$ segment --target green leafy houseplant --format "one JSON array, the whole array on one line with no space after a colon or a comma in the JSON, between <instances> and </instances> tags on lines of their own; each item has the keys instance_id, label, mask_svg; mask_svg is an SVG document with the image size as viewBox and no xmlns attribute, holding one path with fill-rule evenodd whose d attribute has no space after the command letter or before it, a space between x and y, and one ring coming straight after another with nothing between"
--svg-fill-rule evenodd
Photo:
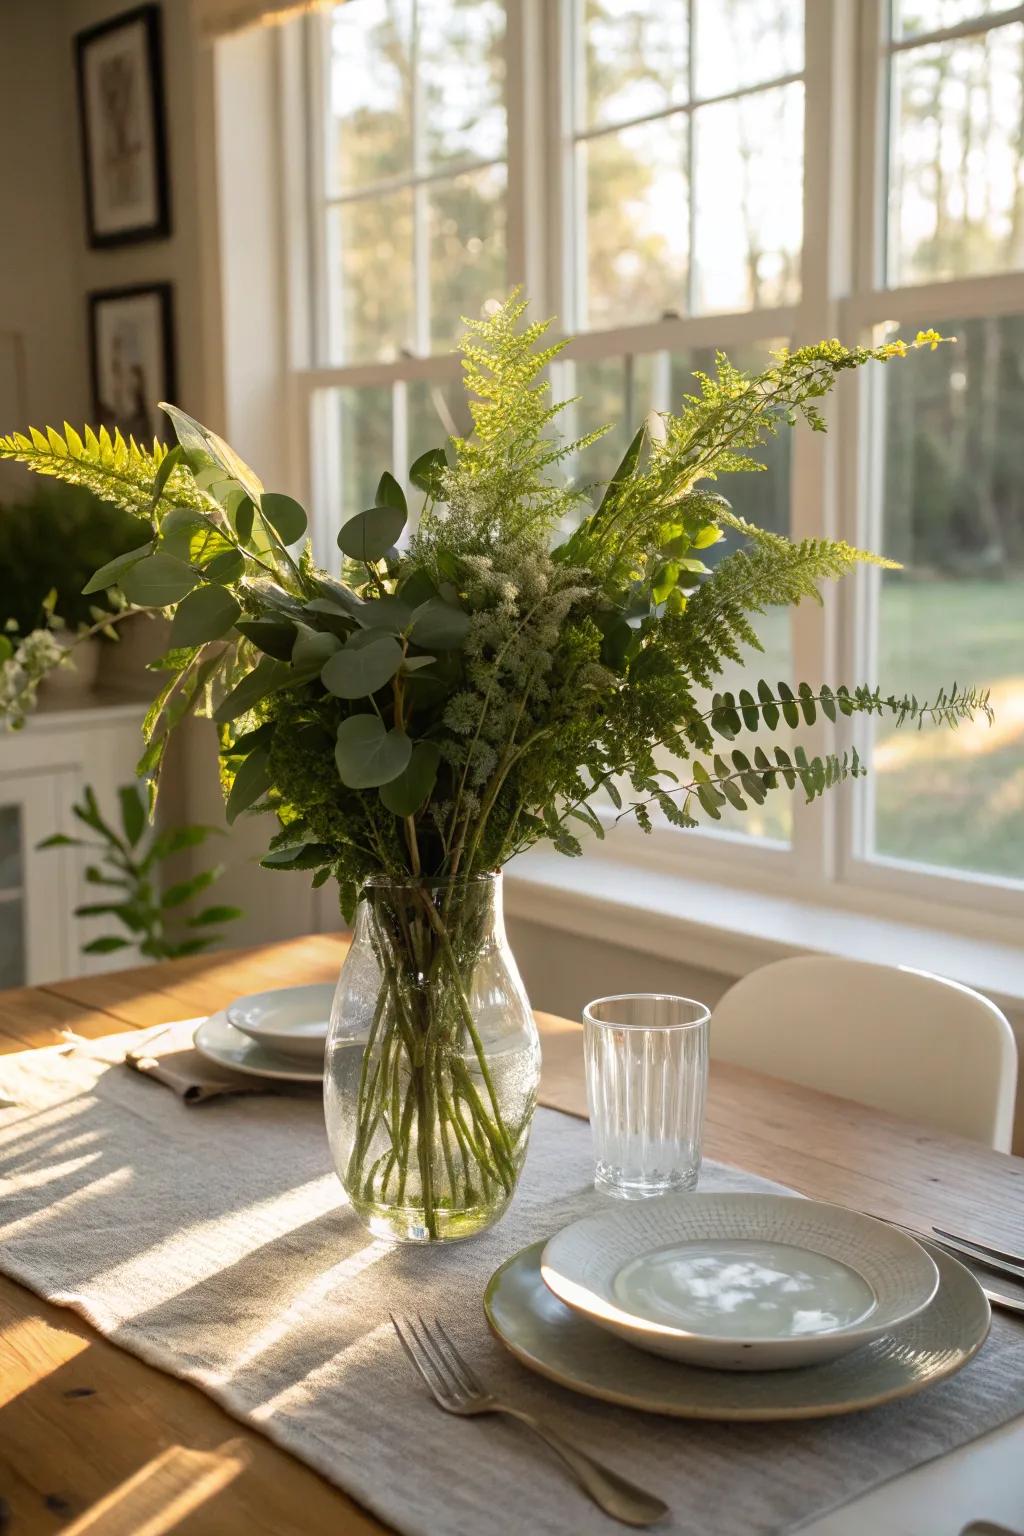
<instances>
[{"instance_id":1,"label":"green leafy houseplant","mask_svg":"<svg viewBox=\"0 0 1024 1536\"><path fill-rule=\"evenodd\" d=\"M98 563L104 563L135 546L148 531L148 524L82 485L53 483L40 485L35 495L0 507L0 721L17 730L34 707L39 683L58 666L67 667L75 646L94 637L117 639L116 625L128 614L119 593L82 592Z\"/></svg>"},{"instance_id":2,"label":"green leafy houseplant","mask_svg":"<svg viewBox=\"0 0 1024 1536\"><path fill-rule=\"evenodd\" d=\"M569 856L581 853L580 831L605 836L599 797L650 831L655 813L682 828L799 785L809 799L864 770L855 752L808 757L803 749L733 747L736 734L864 713L954 723L988 707L987 696L955 689L923 704L866 687L769 684L703 697L727 663L758 642L752 621L768 607L819 598L818 585L877 557L831 540L790 541L741 521L708 485L721 472L758 469L751 451L784 424L824 427L818 403L844 371L906 355L906 343L849 349L832 340L781 354L756 377L720 360L679 409L640 428L610 482L586 489L568 484L560 468L594 441L561 442L543 373L557 353L514 298L486 320L471 323L462 347L474 432L419 457L407 480L424 498L413 529L403 487L385 471L372 506L340 529L340 578L292 550L306 532L306 514L291 497L268 491L222 440L170 405L179 446L151 452L104 434L39 432L0 440L0 454L93 488L151 524L146 541L96 574L92 588L117 584L130 604L174 612L166 682L148 715L140 770L154 794L169 733L193 709L218 722L228 818L268 807L279 820L264 866L336 880L346 917L368 890L347 971L365 976L361 992L342 978L327 1077L337 1085L345 1131L332 1138L342 1180L367 1220L410 1237L458 1235L490 1220L511 1195L524 1156L536 1077L536 1043L520 1040L525 1065L508 1097L490 1068L477 975L499 940L479 885L517 853L544 839ZM726 537L740 545L709 570L701 554ZM938 346L936 333L922 333L913 346Z\"/></svg>"},{"instance_id":3,"label":"green leafy houseplant","mask_svg":"<svg viewBox=\"0 0 1024 1536\"><path fill-rule=\"evenodd\" d=\"M159 867L175 854L202 844L215 829L198 825L175 827L155 834L148 829L145 806L134 784L119 790L120 830L116 830L102 815L93 789L86 785L80 802L72 807L73 815L94 836L74 838L60 832L40 841L38 848L75 847L93 850L97 861L86 866L85 881L106 891L105 899L74 908L75 917L110 917L125 931L95 938L83 945L84 954L105 954L133 947L149 959L173 959L195 954L222 940L224 935L213 930L242 916L240 909L225 905L210 906L183 918L180 912L217 881L224 870L220 866L198 872L185 880L160 888Z\"/></svg>"},{"instance_id":4,"label":"green leafy houseplant","mask_svg":"<svg viewBox=\"0 0 1024 1536\"><path fill-rule=\"evenodd\" d=\"M41 624L48 598L53 609L70 632L93 626L103 615L98 600L103 594L83 595L83 589L98 566L138 545L148 532L145 522L80 486L40 483L34 496L16 499L0 506L0 627L12 621L18 632L24 635Z\"/></svg>"}]
</instances>

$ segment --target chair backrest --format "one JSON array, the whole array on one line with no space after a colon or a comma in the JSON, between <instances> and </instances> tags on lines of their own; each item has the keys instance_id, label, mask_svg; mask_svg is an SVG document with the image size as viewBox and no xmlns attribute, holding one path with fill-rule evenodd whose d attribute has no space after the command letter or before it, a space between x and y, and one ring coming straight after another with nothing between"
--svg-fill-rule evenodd
<instances>
[{"instance_id":1,"label":"chair backrest","mask_svg":"<svg viewBox=\"0 0 1024 1536\"><path fill-rule=\"evenodd\" d=\"M743 977L723 997L713 1011L710 1055L982 1141L1004 1152L1010 1149L1017 1075L1017 1047L1011 1026L1003 1013L978 991L925 972L827 956L800 956L772 963Z\"/></svg>"}]
</instances>

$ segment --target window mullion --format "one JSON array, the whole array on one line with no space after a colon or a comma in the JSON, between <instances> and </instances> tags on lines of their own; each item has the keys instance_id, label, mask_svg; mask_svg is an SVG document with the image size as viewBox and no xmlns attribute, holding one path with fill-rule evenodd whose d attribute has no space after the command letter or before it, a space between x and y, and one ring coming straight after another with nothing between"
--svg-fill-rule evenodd
<instances>
[{"instance_id":1,"label":"window mullion","mask_svg":"<svg viewBox=\"0 0 1024 1536\"><path fill-rule=\"evenodd\" d=\"M687 107L686 134L688 221L687 287L686 313L693 315L697 310L696 211L696 130L695 115L692 107L696 94L696 32L695 0L689 0L687 16L688 37L687 58Z\"/></svg>"},{"instance_id":2,"label":"window mullion","mask_svg":"<svg viewBox=\"0 0 1024 1536\"><path fill-rule=\"evenodd\" d=\"M413 347L417 355L424 356L430 353L429 217L428 193L424 184L418 180L413 189ZM413 0L410 52L411 106L410 136L413 173L417 177L426 170L422 140L423 106L419 64L419 0Z\"/></svg>"},{"instance_id":3,"label":"window mullion","mask_svg":"<svg viewBox=\"0 0 1024 1536\"><path fill-rule=\"evenodd\" d=\"M539 313L547 313L551 307L548 194L545 172L555 157L548 152L553 132L549 91L550 55L546 11L537 0L506 0L507 220L508 286L521 286Z\"/></svg>"},{"instance_id":4,"label":"window mullion","mask_svg":"<svg viewBox=\"0 0 1024 1536\"><path fill-rule=\"evenodd\" d=\"M793 341L799 346L837 333L839 302L849 285L853 192L851 147L855 139L855 105L850 84L850 60L855 56L856 38L852 10L840 0L822 0L806 7L806 56L802 284ZM791 535L796 541L811 537L836 537L844 515L839 476L840 445L834 432L826 435L801 430L793 436L791 490ZM839 607L832 594L824 606L801 604L791 612L794 680L816 686L835 677L839 650ZM793 847L799 876L811 883L833 878L838 860L839 818L833 796L809 808L794 798ZM840 747L840 734L820 711L814 725L802 733L809 751L824 754Z\"/></svg>"}]
</instances>

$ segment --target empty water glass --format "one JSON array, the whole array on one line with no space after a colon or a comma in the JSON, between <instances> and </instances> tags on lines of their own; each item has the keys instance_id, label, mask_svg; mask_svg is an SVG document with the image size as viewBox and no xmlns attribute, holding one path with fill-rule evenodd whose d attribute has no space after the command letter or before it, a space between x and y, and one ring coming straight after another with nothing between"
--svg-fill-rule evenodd
<instances>
[{"instance_id":1,"label":"empty water glass","mask_svg":"<svg viewBox=\"0 0 1024 1536\"><path fill-rule=\"evenodd\" d=\"M595 1188L621 1198L643 1198L696 1188L701 1160L701 1142L708 1073L709 1009L697 1001L669 995L627 994L594 1000L584 1010L584 1037L588 1101L596 1157Z\"/></svg>"}]
</instances>

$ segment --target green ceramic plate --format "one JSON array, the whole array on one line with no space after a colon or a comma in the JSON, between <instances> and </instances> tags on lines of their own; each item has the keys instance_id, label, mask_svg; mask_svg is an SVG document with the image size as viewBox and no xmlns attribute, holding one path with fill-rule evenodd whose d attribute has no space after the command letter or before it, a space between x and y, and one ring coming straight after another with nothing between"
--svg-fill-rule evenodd
<instances>
[{"instance_id":1,"label":"green ceramic plate","mask_svg":"<svg viewBox=\"0 0 1024 1536\"><path fill-rule=\"evenodd\" d=\"M571 1311L551 1293L540 1276L540 1256L546 1244L540 1241L511 1258L491 1277L484 1299L485 1314L494 1333L521 1362L541 1375L586 1395L637 1409L679 1417L724 1420L769 1420L825 1417L869 1408L916 1392L955 1373L967 1363L986 1340L991 1320L990 1308L980 1285L963 1265L927 1244L941 1277L935 1299L914 1318L883 1337L837 1359L799 1369L744 1373L694 1367L652 1356L607 1333Z\"/></svg>"}]
</instances>

